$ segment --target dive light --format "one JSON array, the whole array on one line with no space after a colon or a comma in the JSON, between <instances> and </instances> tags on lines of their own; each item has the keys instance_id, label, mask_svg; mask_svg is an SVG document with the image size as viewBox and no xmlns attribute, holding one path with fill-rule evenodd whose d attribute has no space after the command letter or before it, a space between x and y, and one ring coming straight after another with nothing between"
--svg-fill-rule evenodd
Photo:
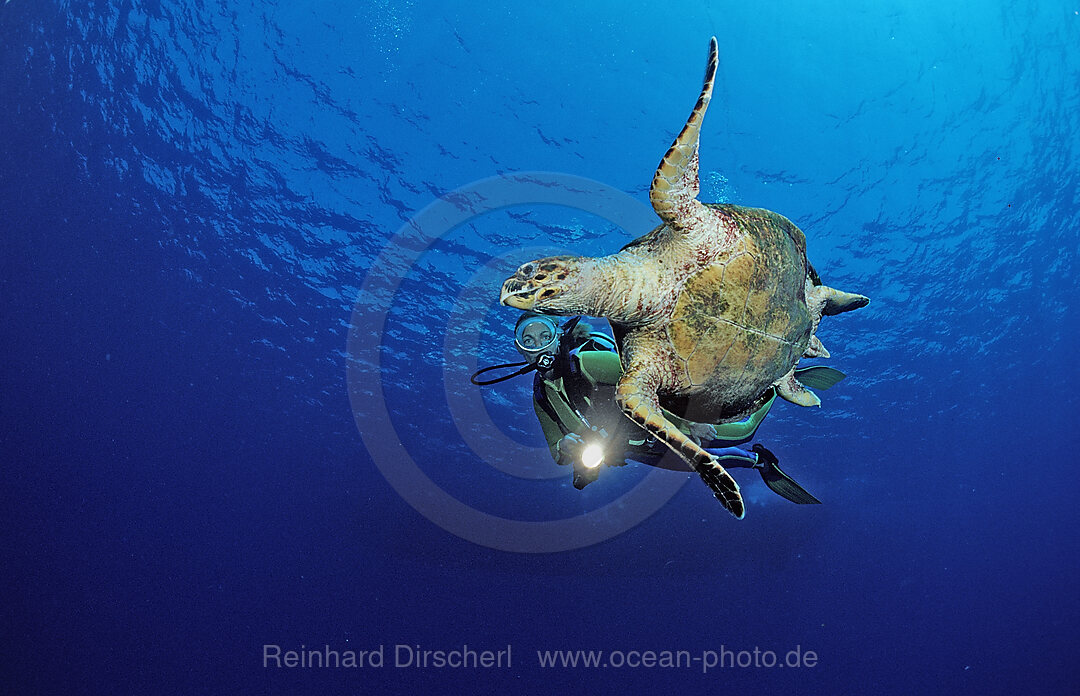
<instances>
[{"instance_id":1,"label":"dive light","mask_svg":"<svg viewBox=\"0 0 1080 696\"><path fill-rule=\"evenodd\" d=\"M584 467L588 469L595 469L603 463L604 455L602 447L598 444L594 442L583 448L581 455L581 462Z\"/></svg>"}]
</instances>

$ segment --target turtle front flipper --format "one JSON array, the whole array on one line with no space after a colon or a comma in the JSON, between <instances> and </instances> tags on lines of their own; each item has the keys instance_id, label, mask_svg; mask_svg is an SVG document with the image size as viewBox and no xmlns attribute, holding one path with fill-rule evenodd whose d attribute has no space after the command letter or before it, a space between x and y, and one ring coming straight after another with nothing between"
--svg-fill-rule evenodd
<instances>
[{"instance_id":1,"label":"turtle front flipper","mask_svg":"<svg viewBox=\"0 0 1080 696\"><path fill-rule=\"evenodd\" d=\"M744 518L745 508L738 484L717 461L717 458L707 452L682 432L663 415L657 392L658 380L642 365L625 371L616 388L616 399L619 406L630 419L673 450L697 472L723 506L739 519Z\"/></svg>"},{"instance_id":2,"label":"turtle front flipper","mask_svg":"<svg viewBox=\"0 0 1080 696\"><path fill-rule=\"evenodd\" d=\"M650 201L656 213L665 223L678 230L685 231L700 229L700 223L708 218L708 209L697 199L699 192L699 176L698 151L700 128L711 97L718 61L718 50L716 38L712 37L710 44L710 53L703 87L698 100L686 124L663 158L654 176L650 191Z\"/></svg>"}]
</instances>

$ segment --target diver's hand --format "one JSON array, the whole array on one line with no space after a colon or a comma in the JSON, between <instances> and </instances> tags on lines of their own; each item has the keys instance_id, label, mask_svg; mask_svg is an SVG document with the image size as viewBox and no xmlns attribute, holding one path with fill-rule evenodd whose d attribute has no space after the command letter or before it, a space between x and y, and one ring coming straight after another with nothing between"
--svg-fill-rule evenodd
<instances>
[{"instance_id":1,"label":"diver's hand","mask_svg":"<svg viewBox=\"0 0 1080 696\"><path fill-rule=\"evenodd\" d=\"M585 444L584 440L580 436L575 433L569 433L557 442L557 447L559 454L557 463L564 466L572 464L580 459L581 452Z\"/></svg>"},{"instance_id":2,"label":"diver's hand","mask_svg":"<svg viewBox=\"0 0 1080 696\"><path fill-rule=\"evenodd\" d=\"M717 438L717 434L713 425L694 422L689 422L690 430L689 435L692 440L699 445L704 442L708 442Z\"/></svg>"}]
</instances>

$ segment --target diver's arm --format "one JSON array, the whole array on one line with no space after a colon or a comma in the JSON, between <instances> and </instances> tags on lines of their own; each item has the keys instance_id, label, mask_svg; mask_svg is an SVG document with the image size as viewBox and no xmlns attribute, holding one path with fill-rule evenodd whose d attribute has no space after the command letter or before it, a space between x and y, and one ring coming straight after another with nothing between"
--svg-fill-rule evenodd
<instances>
[{"instance_id":1,"label":"diver's arm","mask_svg":"<svg viewBox=\"0 0 1080 696\"><path fill-rule=\"evenodd\" d=\"M559 461L559 446L560 440L564 437L563 432L556 421L552 419L542 406L538 402L534 400L533 404L536 415L539 421L546 440L548 444L550 453L553 459L557 462Z\"/></svg>"},{"instance_id":2,"label":"diver's arm","mask_svg":"<svg viewBox=\"0 0 1080 696\"><path fill-rule=\"evenodd\" d=\"M552 409L558 419L553 418L551 413L534 397L534 410L540 423L549 447L549 451L554 461L561 465L569 464L577 458L584 443L582 433L591 432L587 424L568 405L560 404L561 408Z\"/></svg>"},{"instance_id":3,"label":"diver's arm","mask_svg":"<svg viewBox=\"0 0 1080 696\"><path fill-rule=\"evenodd\" d=\"M586 445L585 435L592 443L600 443L603 448L607 450L610 439L604 430L593 430L582 420L575 415L564 414L569 422L563 422L563 426L570 430L565 435L559 424L554 420L550 416L540 404L534 401L534 409L539 420L549 446L549 451L554 461L560 465L569 465L580 459L582 448ZM621 459L618 464L612 465L622 465Z\"/></svg>"},{"instance_id":4,"label":"diver's arm","mask_svg":"<svg viewBox=\"0 0 1080 696\"><path fill-rule=\"evenodd\" d=\"M622 366L618 354L610 351L581 351L576 356L577 367L586 378L595 385L602 385L613 386L618 383L622 375Z\"/></svg>"},{"instance_id":5,"label":"diver's arm","mask_svg":"<svg viewBox=\"0 0 1080 696\"><path fill-rule=\"evenodd\" d=\"M572 465L580 459L582 449L585 444L584 439L576 433L572 432L564 436L557 445L557 454L556 461L560 466Z\"/></svg>"}]
</instances>

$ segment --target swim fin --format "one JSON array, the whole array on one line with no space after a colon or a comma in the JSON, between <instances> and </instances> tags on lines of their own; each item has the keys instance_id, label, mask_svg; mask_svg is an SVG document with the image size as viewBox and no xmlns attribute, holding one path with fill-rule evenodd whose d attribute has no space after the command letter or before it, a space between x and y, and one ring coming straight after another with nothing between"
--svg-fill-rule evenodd
<instances>
[{"instance_id":1,"label":"swim fin","mask_svg":"<svg viewBox=\"0 0 1080 696\"><path fill-rule=\"evenodd\" d=\"M846 376L843 372L826 366L813 366L809 367L795 369L795 379L804 386L814 389L826 390L843 380Z\"/></svg>"},{"instance_id":2,"label":"swim fin","mask_svg":"<svg viewBox=\"0 0 1080 696\"><path fill-rule=\"evenodd\" d=\"M765 484L773 491L779 495L797 504L821 504L821 501L808 492L799 484L783 472L778 466L778 460L774 454L760 444L754 444L751 449L758 455L758 463L754 468L758 470Z\"/></svg>"}]
</instances>

